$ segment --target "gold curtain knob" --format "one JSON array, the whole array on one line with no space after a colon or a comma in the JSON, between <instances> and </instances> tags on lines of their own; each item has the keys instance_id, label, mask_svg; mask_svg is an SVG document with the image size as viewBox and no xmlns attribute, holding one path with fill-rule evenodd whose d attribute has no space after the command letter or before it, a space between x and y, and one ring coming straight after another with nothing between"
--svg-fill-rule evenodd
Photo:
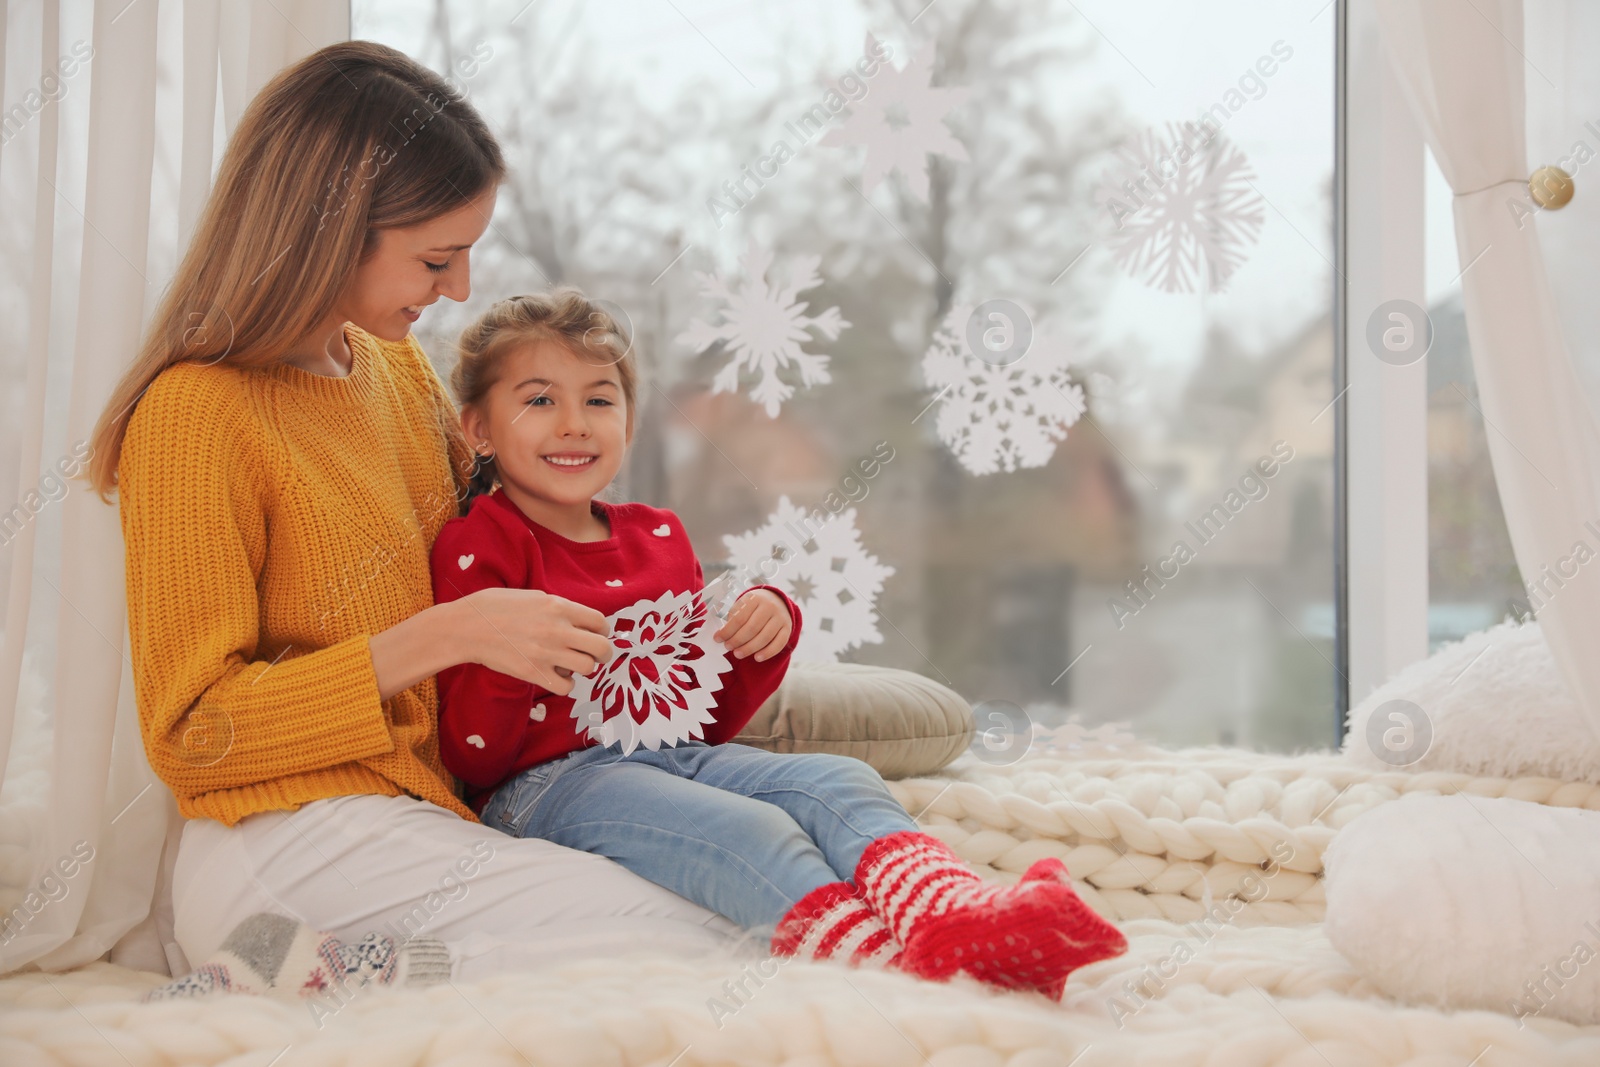
<instances>
[{"instance_id":1,"label":"gold curtain knob","mask_svg":"<svg viewBox=\"0 0 1600 1067\"><path fill-rule=\"evenodd\" d=\"M1572 176L1559 167L1547 165L1539 168L1532 173L1528 182L1531 197L1540 208L1551 210L1560 209L1570 202L1575 192L1575 184Z\"/></svg>"}]
</instances>

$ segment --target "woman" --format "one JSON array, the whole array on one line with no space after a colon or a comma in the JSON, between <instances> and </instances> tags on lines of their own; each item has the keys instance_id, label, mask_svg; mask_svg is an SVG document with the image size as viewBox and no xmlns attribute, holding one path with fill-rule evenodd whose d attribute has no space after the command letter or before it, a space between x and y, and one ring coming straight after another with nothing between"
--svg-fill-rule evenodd
<instances>
[{"instance_id":1,"label":"woman","mask_svg":"<svg viewBox=\"0 0 1600 1067\"><path fill-rule=\"evenodd\" d=\"M505 166L495 139L472 107L441 78L394 50L364 41L326 47L279 74L250 105L230 143L197 231L136 359L96 426L89 478L103 499L119 488L136 697L147 756L187 817L172 884L177 941L192 964L261 936L258 926L229 935L256 913L277 912L351 943L372 932L442 941L453 978L632 947L704 949L728 943L734 925L598 856L488 832L458 798L438 756L435 673L450 665L477 662L561 694L612 654L601 613L541 592L494 588L439 606L432 599L427 555L442 524L460 513L474 462L447 394L409 331L422 309L441 298L468 298L470 249L487 228Z\"/></svg>"}]
</instances>

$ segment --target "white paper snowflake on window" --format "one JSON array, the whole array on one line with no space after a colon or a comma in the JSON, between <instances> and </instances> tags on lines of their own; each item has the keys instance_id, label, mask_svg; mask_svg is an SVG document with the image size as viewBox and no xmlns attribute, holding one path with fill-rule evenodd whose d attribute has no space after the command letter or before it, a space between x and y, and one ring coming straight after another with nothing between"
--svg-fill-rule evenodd
<instances>
[{"instance_id":1,"label":"white paper snowflake on window","mask_svg":"<svg viewBox=\"0 0 1600 1067\"><path fill-rule=\"evenodd\" d=\"M1119 163L1102 180L1096 197L1106 210L1112 229L1108 241L1114 260L1133 276L1169 292L1220 291L1246 258L1245 250L1257 241L1265 219L1264 203L1253 187L1255 175L1242 151L1221 135L1190 122L1181 127L1168 122L1164 133L1151 127L1118 149Z\"/></svg>"},{"instance_id":2,"label":"white paper snowflake on window","mask_svg":"<svg viewBox=\"0 0 1600 1067\"><path fill-rule=\"evenodd\" d=\"M886 578L894 573L894 567L882 564L862 546L853 507L831 516L825 509L808 513L783 496L764 526L742 535L723 536L731 564L753 584L772 584L782 589L800 606L803 628L792 657L795 661L836 662L841 654L864 643L882 643L874 605Z\"/></svg>"},{"instance_id":3,"label":"white paper snowflake on window","mask_svg":"<svg viewBox=\"0 0 1600 1067\"><path fill-rule=\"evenodd\" d=\"M774 256L752 243L740 261L743 281L736 292L729 279L713 274L699 274L701 292L722 301L721 322L714 324L695 319L677 340L699 352L717 342L725 342L734 356L713 379L713 393L736 391L743 369L760 375L749 396L764 405L767 414L776 419L782 403L794 394L794 387L779 379L779 369L794 365L804 387L831 382L827 355L804 352L799 345L812 339L809 331L815 331L831 341L850 325L833 306L814 316L806 314L809 304L795 299L798 293L821 286L820 256L794 256L784 279L768 278Z\"/></svg>"},{"instance_id":4,"label":"white paper snowflake on window","mask_svg":"<svg viewBox=\"0 0 1600 1067\"><path fill-rule=\"evenodd\" d=\"M900 171L910 192L924 203L929 201L928 155L935 154L966 163L970 158L963 144L952 135L944 120L947 114L966 100L971 90L958 87L933 87L931 81L935 56L935 42L925 43L902 70L896 70L886 61L868 81L867 96L852 105L852 113L844 122L827 132L818 143L833 146L866 145L867 155L863 177L864 191L868 196L891 171ZM865 40L868 54L875 54L880 46L870 33Z\"/></svg>"},{"instance_id":5,"label":"white paper snowflake on window","mask_svg":"<svg viewBox=\"0 0 1600 1067\"><path fill-rule=\"evenodd\" d=\"M656 599L642 599L608 617L614 656L590 675L574 677L572 715L579 729L604 746L619 744L624 755L642 745L650 751L703 737L704 726L714 721L715 693L722 688L721 674L733 668L723 645L712 637L719 624L696 592L668 592Z\"/></svg>"},{"instance_id":6,"label":"white paper snowflake on window","mask_svg":"<svg viewBox=\"0 0 1600 1067\"><path fill-rule=\"evenodd\" d=\"M922 372L939 405L934 431L965 469L976 476L1044 465L1051 459L1057 444L1086 411L1085 391L1068 376L1069 349L1057 334L1035 330L1025 310L1008 301L991 301L977 307L965 304L954 307L940 326L922 360ZM1001 329L1011 329L1005 343L1018 346L1021 355L996 354L995 346L988 346L985 337ZM974 338L989 349L981 356L973 350Z\"/></svg>"}]
</instances>

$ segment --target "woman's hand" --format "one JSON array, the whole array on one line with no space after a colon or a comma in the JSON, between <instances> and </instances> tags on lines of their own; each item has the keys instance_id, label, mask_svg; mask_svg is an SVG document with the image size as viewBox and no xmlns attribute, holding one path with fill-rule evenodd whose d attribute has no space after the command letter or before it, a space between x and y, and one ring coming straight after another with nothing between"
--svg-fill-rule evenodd
<instances>
[{"instance_id":1,"label":"woman's hand","mask_svg":"<svg viewBox=\"0 0 1600 1067\"><path fill-rule=\"evenodd\" d=\"M740 595L722 627L712 636L727 645L737 658L744 658L753 654L756 661L761 662L778 654L786 645L792 631L792 619L786 603L770 589L750 589Z\"/></svg>"},{"instance_id":2,"label":"woman's hand","mask_svg":"<svg viewBox=\"0 0 1600 1067\"><path fill-rule=\"evenodd\" d=\"M541 591L497 587L479 590L451 603L462 605L461 620L474 638L466 644L471 661L532 683L558 695L568 695L573 687L573 675L587 675L614 655L606 617L596 609Z\"/></svg>"}]
</instances>

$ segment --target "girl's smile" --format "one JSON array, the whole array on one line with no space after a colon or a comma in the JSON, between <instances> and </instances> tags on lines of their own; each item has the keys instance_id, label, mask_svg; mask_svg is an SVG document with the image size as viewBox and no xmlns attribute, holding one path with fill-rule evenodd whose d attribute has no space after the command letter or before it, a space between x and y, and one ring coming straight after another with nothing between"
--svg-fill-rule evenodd
<instances>
[{"instance_id":1,"label":"girl's smile","mask_svg":"<svg viewBox=\"0 0 1600 1067\"><path fill-rule=\"evenodd\" d=\"M579 470L587 468L597 460L598 456L588 453L565 452L541 457L559 469L568 470Z\"/></svg>"}]
</instances>

